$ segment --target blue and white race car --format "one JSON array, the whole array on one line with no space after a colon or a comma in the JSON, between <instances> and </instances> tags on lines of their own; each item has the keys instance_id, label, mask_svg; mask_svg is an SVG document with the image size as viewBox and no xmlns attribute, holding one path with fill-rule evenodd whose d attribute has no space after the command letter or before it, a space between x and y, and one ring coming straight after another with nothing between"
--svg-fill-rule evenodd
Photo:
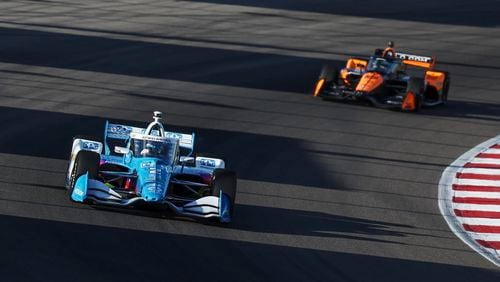
<instances>
[{"instance_id":1,"label":"blue and white race car","mask_svg":"<svg viewBox=\"0 0 500 282\"><path fill-rule=\"evenodd\" d=\"M66 186L70 193L70 199L75 202L119 206L130 206L151 205L169 208L177 214L192 217L213 219L226 223L231 221L233 212L236 193L236 173L225 169L225 160L202 156L192 157L195 135L165 131L161 122L161 112L154 112L154 121L149 124L147 128L140 128L106 122L103 143L89 138L74 138L66 182Z\"/></svg>"}]
</instances>

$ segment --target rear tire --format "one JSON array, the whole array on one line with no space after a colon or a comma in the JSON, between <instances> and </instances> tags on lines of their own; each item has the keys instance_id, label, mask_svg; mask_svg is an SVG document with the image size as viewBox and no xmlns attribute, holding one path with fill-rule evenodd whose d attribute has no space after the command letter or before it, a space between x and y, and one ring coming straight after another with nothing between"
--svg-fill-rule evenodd
<instances>
[{"instance_id":1,"label":"rear tire","mask_svg":"<svg viewBox=\"0 0 500 282\"><path fill-rule=\"evenodd\" d=\"M220 192L227 195L230 199L230 213L232 218L234 211L234 205L236 196L236 192L237 178L235 172L224 169L215 169L213 174L212 189L212 196L220 197Z\"/></svg>"},{"instance_id":2,"label":"rear tire","mask_svg":"<svg viewBox=\"0 0 500 282\"><path fill-rule=\"evenodd\" d=\"M434 86L428 85L425 88L424 94L424 98L428 100L432 100L437 101L441 98L439 98L439 93L437 89Z\"/></svg>"},{"instance_id":3,"label":"rear tire","mask_svg":"<svg viewBox=\"0 0 500 282\"><path fill-rule=\"evenodd\" d=\"M450 84L450 77L448 72L444 72L445 74L445 79L443 85L442 95L441 98L444 105L446 103L448 99L448 95Z\"/></svg>"},{"instance_id":4,"label":"rear tire","mask_svg":"<svg viewBox=\"0 0 500 282\"><path fill-rule=\"evenodd\" d=\"M100 155L94 152L88 151L79 151L76 157L74 165L71 173L69 187L69 195L70 199L73 192L74 186L78 177L88 172L89 179L96 179L98 174L100 158Z\"/></svg>"}]
</instances>

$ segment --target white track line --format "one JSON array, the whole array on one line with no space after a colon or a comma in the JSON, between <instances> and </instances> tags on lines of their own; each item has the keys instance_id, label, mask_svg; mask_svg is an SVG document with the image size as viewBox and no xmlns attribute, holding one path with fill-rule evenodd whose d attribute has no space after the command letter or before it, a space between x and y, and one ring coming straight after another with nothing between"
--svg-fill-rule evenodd
<instances>
[{"instance_id":1,"label":"white track line","mask_svg":"<svg viewBox=\"0 0 500 282\"><path fill-rule=\"evenodd\" d=\"M465 168L461 170L460 169L459 173L470 173L477 174L494 175L500 175L500 169L496 169L478 168Z\"/></svg>"},{"instance_id":2,"label":"white track line","mask_svg":"<svg viewBox=\"0 0 500 282\"><path fill-rule=\"evenodd\" d=\"M500 156L500 149L489 149L483 152L481 153L494 154L499 154Z\"/></svg>"},{"instance_id":3,"label":"white track line","mask_svg":"<svg viewBox=\"0 0 500 282\"><path fill-rule=\"evenodd\" d=\"M461 217L463 218L459 218L459 220L462 224L473 225L495 226L500 226L500 219L482 218L475 218Z\"/></svg>"},{"instance_id":4,"label":"white track line","mask_svg":"<svg viewBox=\"0 0 500 282\"><path fill-rule=\"evenodd\" d=\"M483 198L496 199L500 199L500 192L484 192L466 191L454 191L453 195L451 195L455 197L472 198Z\"/></svg>"},{"instance_id":5,"label":"white track line","mask_svg":"<svg viewBox=\"0 0 500 282\"><path fill-rule=\"evenodd\" d=\"M475 240L496 241L500 241L500 234L492 233L483 233L467 232L469 233L468 235L472 237Z\"/></svg>"},{"instance_id":6,"label":"white track line","mask_svg":"<svg viewBox=\"0 0 500 282\"><path fill-rule=\"evenodd\" d=\"M455 209L463 210L480 211L485 211L500 212L500 205L485 205L473 204L457 203L453 203L454 210Z\"/></svg>"},{"instance_id":7,"label":"white track line","mask_svg":"<svg viewBox=\"0 0 500 282\"><path fill-rule=\"evenodd\" d=\"M469 162L472 164L491 164L500 165L500 159L486 158L475 158Z\"/></svg>"},{"instance_id":8,"label":"white track line","mask_svg":"<svg viewBox=\"0 0 500 282\"><path fill-rule=\"evenodd\" d=\"M454 179L452 183L453 184L465 185L484 186L491 186L500 187L500 180L492 180L472 179L468 179L461 178L457 179Z\"/></svg>"},{"instance_id":9,"label":"white track line","mask_svg":"<svg viewBox=\"0 0 500 282\"><path fill-rule=\"evenodd\" d=\"M489 149L483 152L480 153L491 154L495 154L500 155L500 149Z\"/></svg>"}]
</instances>

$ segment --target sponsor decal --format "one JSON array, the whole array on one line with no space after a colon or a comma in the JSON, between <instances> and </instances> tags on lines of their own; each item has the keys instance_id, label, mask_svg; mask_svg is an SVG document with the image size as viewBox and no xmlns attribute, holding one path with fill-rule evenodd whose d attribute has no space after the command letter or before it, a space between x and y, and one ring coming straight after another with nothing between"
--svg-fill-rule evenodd
<instances>
[{"instance_id":1,"label":"sponsor decal","mask_svg":"<svg viewBox=\"0 0 500 282\"><path fill-rule=\"evenodd\" d=\"M151 135L140 134L136 133L132 133L130 136L132 137L130 138L136 139L150 141L165 142L166 138L166 137L155 136Z\"/></svg>"},{"instance_id":2,"label":"sponsor decal","mask_svg":"<svg viewBox=\"0 0 500 282\"><path fill-rule=\"evenodd\" d=\"M146 161L141 163L141 168L148 168L153 167L155 166L155 162L153 161Z\"/></svg>"},{"instance_id":3,"label":"sponsor decal","mask_svg":"<svg viewBox=\"0 0 500 282\"><path fill-rule=\"evenodd\" d=\"M156 189L156 185L154 184L150 185L147 187L147 190L151 193L155 193Z\"/></svg>"},{"instance_id":4,"label":"sponsor decal","mask_svg":"<svg viewBox=\"0 0 500 282\"><path fill-rule=\"evenodd\" d=\"M396 53L396 56L401 59L403 60L407 60L420 62L429 63L432 61L432 58L430 57L414 55L410 54L400 53Z\"/></svg>"},{"instance_id":5,"label":"sponsor decal","mask_svg":"<svg viewBox=\"0 0 500 282\"><path fill-rule=\"evenodd\" d=\"M82 148L86 150L97 151L99 150L100 144L96 142L86 141L82 141Z\"/></svg>"},{"instance_id":6,"label":"sponsor decal","mask_svg":"<svg viewBox=\"0 0 500 282\"><path fill-rule=\"evenodd\" d=\"M83 196L84 194L82 190L78 189L74 190L74 193L79 196Z\"/></svg>"},{"instance_id":7,"label":"sponsor decal","mask_svg":"<svg viewBox=\"0 0 500 282\"><path fill-rule=\"evenodd\" d=\"M165 135L166 133L166 137L170 138L181 139L183 138L183 134L179 133L171 132L166 132Z\"/></svg>"},{"instance_id":8,"label":"sponsor decal","mask_svg":"<svg viewBox=\"0 0 500 282\"><path fill-rule=\"evenodd\" d=\"M127 126L121 125L113 125L109 127L109 132L116 135L128 135L132 130L132 128Z\"/></svg>"},{"instance_id":9,"label":"sponsor decal","mask_svg":"<svg viewBox=\"0 0 500 282\"><path fill-rule=\"evenodd\" d=\"M216 166L216 164L215 160L211 159L199 159L200 164L201 166L214 167Z\"/></svg>"}]
</instances>

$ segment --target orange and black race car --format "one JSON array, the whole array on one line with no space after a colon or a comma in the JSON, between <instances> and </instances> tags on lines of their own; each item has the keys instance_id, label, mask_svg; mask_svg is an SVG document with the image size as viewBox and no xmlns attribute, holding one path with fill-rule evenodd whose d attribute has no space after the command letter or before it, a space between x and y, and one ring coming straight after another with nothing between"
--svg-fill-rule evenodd
<instances>
[{"instance_id":1,"label":"orange and black race car","mask_svg":"<svg viewBox=\"0 0 500 282\"><path fill-rule=\"evenodd\" d=\"M345 67L340 70L330 65L325 65L322 70L314 89L314 96L335 100L349 100L364 101L379 107L399 109L406 111L417 111L423 106L434 106L444 104L447 100L450 83L450 76L448 72L436 70L434 68L436 61L435 57L429 57L395 52L390 44L385 50L376 49L373 55L368 60L360 58L349 58ZM423 70L424 74L418 75L419 70Z\"/></svg>"}]
</instances>

